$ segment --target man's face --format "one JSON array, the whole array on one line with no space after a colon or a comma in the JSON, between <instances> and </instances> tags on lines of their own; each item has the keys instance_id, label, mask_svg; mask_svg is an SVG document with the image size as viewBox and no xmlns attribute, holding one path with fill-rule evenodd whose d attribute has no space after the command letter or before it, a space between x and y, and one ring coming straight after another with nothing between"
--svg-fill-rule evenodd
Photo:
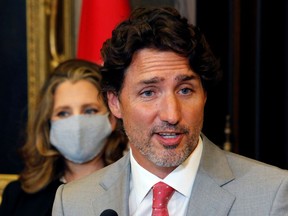
<instances>
[{"instance_id":1,"label":"man's face","mask_svg":"<svg viewBox=\"0 0 288 216\"><path fill-rule=\"evenodd\" d=\"M173 169L182 163L193 151L197 145L200 133L203 123L204 108L206 100L206 94L202 86L201 81L198 75L190 69L187 59L169 51L159 51L151 49L144 49L134 54L131 65L127 69L122 89L119 97L112 93L108 93L109 107L115 116L122 119L124 128L129 139L129 143L134 157L139 164L146 169L153 172L156 169Z\"/></svg>"}]
</instances>

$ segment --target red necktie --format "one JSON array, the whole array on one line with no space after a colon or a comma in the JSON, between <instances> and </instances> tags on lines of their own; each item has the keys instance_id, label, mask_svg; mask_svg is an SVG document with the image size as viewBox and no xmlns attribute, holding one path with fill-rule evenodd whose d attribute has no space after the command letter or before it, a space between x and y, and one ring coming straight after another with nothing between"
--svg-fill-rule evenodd
<instances>
[{"instance_id":1,"label":"red necktie","mask_svg":"<svg viewBox=\"0 0 288 216\"><path fill-rule=\"evenodd\" d=\"M166 184L162 182L159 182L153 186L153 199L152 212L152 216L169 216L169 215L167 207L168 202L172 196L174 191L175 191L173 188Z\"/></svg>"}]
</instances>

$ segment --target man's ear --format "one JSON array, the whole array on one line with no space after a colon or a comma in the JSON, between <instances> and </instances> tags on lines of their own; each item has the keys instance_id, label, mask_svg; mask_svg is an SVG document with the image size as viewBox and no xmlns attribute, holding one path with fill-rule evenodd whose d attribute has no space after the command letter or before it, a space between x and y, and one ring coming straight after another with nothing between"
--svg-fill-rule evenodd
<instances>
[{"instance_id":1,"label":"man's ear","mask_svg":"<svg viewBox=\"0 0 288 216\"><path fill-rule=\"evenodd\" d=\"M117 121L117 118L111 113L109 113L109 119L111 126L113 132L116 128L118 119Z\"/></svg>"},{"instance_id":2,"label":"man's ear","mask_svg":"<svg viewBox=\"0 0 288 216\"><path fill-rule=\"evenodd\" d=\"M204 95L205 99L204 98L205 102L204 101L205 105L207 101L207 91L204 91Z\"/></svg>"},{"instance_id":3,"label":"man's ear","mask_svg":"<svg viewBox=\"0 0 288 216\"><path fill-rule=\"evenodd\" d=\"M114 116L115 116L120 119L122 118L121 108L119 99L117 95L116 96L115 92L110 91L108 92L107 93L108 105L110 110Z\"/></svg>"}]
</instances>

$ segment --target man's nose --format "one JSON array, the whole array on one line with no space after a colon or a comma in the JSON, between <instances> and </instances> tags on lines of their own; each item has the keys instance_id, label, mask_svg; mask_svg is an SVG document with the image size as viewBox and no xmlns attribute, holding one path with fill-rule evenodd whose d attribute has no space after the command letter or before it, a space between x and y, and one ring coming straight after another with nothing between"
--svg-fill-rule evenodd
<instances>
[{"instance_id":1,"label":"man's nose","mask_svg":"<svg viewBox=\"0 0 288 216\"><path fill-rule=\"evenodd\" d=\"M177 124L180 120L181 116L181 102L174 93L170 93L170 94L163 96L159 109L159 116L161 121L164 121L168 123L173 125Z\"/></svg>"}]
</instances>

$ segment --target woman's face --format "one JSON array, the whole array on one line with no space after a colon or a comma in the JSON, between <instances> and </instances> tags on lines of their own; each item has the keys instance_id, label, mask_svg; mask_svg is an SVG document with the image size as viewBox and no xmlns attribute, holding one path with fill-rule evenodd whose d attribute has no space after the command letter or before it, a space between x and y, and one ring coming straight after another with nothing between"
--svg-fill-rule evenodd
<instances>
[{"instance_id":1,"label":"woman's face","mask_svg":"<svg viewBox=\"0 0 288 216\"><path fill-rule=\"evenodd\" d=\"M108 111L102 99L98 96L99 92L97 88L90 82L86 80L80 80L74 83L70 81L65 81L59 85L56 89L54 96L54 104L52 112L51 120L57 120L69 117L75 115L81 115L79 114L89 115L104 114Z\"/></svg>"}]
</instances>

